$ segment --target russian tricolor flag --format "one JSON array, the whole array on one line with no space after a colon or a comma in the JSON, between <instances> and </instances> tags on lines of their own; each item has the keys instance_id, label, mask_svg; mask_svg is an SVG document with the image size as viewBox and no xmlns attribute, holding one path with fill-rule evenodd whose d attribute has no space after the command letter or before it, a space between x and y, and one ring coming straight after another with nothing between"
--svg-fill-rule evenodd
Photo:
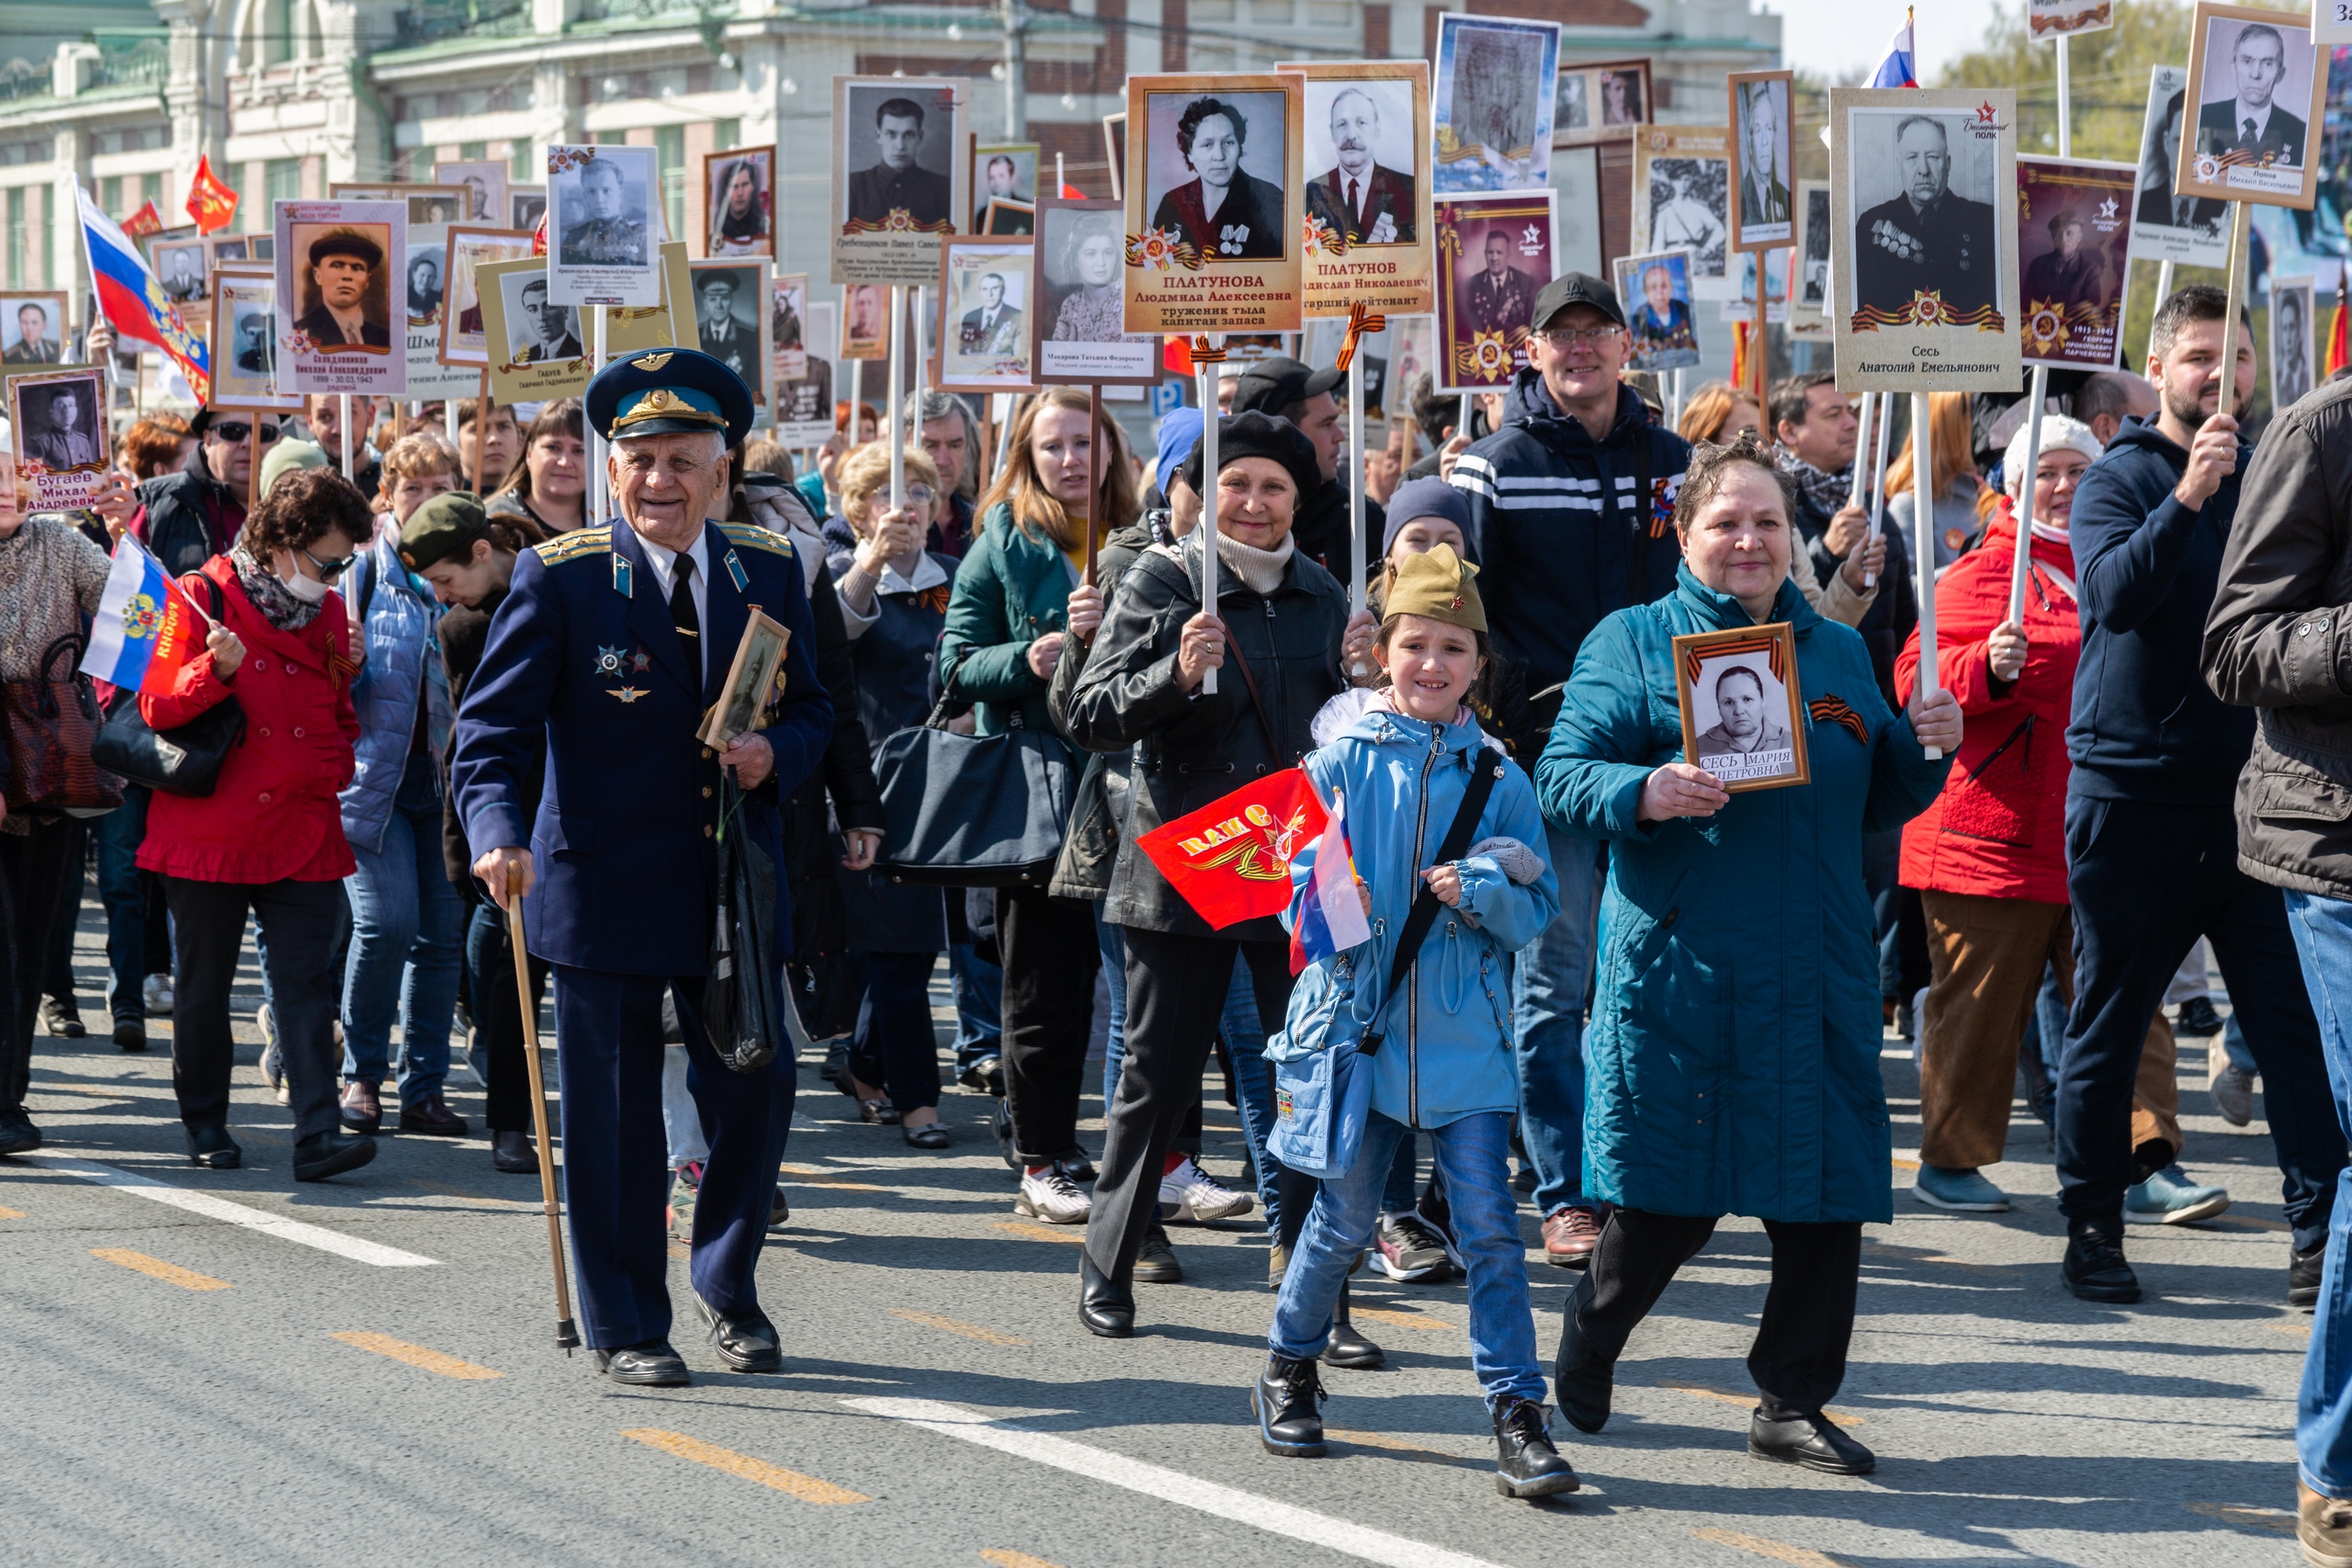
<instances>
[{"instance_id":1,"label":"russian tricolor flag","mask_svg":"<svg viewBox=\"0 0 2352 1568\"><path fill-rule=\"evenodd\" d=\"M102 310L119 336L154 345L176 363L199 405L209 400L210 378L205 338L194 332L167 296L134 244L76 183L75 190L87 258Z\"/></svg>"},{"instance_id":2,"label":"russian tricolor flag","mask_svg":"<svg viewBox=\"0 0 2352 1568\"><path fill-rule=\"evenodd\" d=\"M1372 934L1362 903L1344 824L1344 799L1335 794L1333 804L1315 849L1308 873L1308 890L1293 928L1290 953L1290 970L1296 976L1313 962L1365 943Z\"/></svg>"},{"instance_id":3,"label":"russian tricolor flag","mask_svg":"<svg viewBox=\"0 0 2352 1568\"><path fill-rule=\"evenodd\" d=\"M1906 21L1892 37L1886 52L1865 85L1871 88L1917 88L1912 11L1906 9Z\"/></svg>"},{"instance_id":4,"label":"russian tricolor flag","mask_svg":"<svg viewBox=\"0 0 2352 1568\"><path fill-rule=\"evenodd\" d=\"M205 649L206 621L157 560L133 536L125 534L114 552L112 565L94 621L81 671L94 679L139 692L159 694L173 689L180 671Z\"/></svg>"}]
</instances>

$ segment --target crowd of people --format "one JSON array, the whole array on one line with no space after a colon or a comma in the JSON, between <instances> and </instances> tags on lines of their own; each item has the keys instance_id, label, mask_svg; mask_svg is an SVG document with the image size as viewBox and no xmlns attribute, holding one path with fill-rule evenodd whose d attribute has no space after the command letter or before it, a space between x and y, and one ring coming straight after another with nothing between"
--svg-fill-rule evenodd
<instances>
[{"instance_id":1,"label":"crowd of people","mask_svg":"<svg viewBox=\"0 0 2352 1568\"><path fill-rule=\"evenodd\" d=\"M2234 416L2255 380L2250 327L2223 367L2225 295L2191 286L2158 304L2143 376L2087 377L2040 420L2035 459L2010 400L1936 395L1924 525L1904 433L1873 509L1854 468L1877 436L1831 371L1695 391L1668 423L1607 283L1571 272L1533 296L1525 367L1505 393L1458 401L1422 387L1381 451L1345 451L1338 371L1276 358L1238 367L1213 409L1166 414L1148 457L1073 388L1024 397L996 449L963 399L911 396L896 464L874 406L843 404L811 472L752 431L741 382L691 351L614 361L581 400L511 408L341 409L141 421L118 441L119 477L86 513L0 518L0 682L39 683L97 605L113 539L134 536L207 611L207 650L169 692L96 694L160 731L198 724L233 696L244 730L206 795L129 788L101 815L11 793L0 842L12 998L0 1035L0 1154L41 1145L23 1105L36 1032L82 1033L67 955L93 854L115 1046L139 1052L165 1015L189 1160L232 1168L231 990L250 915L263 974L261 1073L293 1118L298 1181L366 1165L379 1132L458 1135L452 1071L480 1081L498 1171L536 1172L515 969L554 990L571 1207L585 1327L602 1371L628 1382L683 1382L650 1214L693 1241L697 1306L729 1367L781 1364L752 1278L760 1235L788 1214L776 1178L798 1053L869 1122L923 1152L952 1149L929 995L943 968L956 1018L948 1077L988 1098L1016 1212L1083 1230L1076 1316L1092 1336L1132 1336L1148 1285L1182 1279L1174 1226L1259 1215L1276 1297L1251 1400L1269 1452L1323 1453L1321 1371L1383 1359L1349 1314L1349 1276L1467 1280L1472 1352L1509 1496L1575 1488L1548 1422L1519 1226L1527 1200L1544 1261L1573 1272L1551 1393L1577 1432L1604 1430L1617 1359L1723 1218L1760 1220L1773 1262L1753 1348L1749 1452L1838 1475L1870 1472L1874 1456L1831 1418L1856 1318L1862 1232L1898 1201L1881 1041L1907 1040L1921 1075L1917 1204L1996 1213L2013 1100L2050 1127L2068 1235L2055 1280L2086 1302L2140 1300L2124 1222L2195 1223L2232 1201L2182 1167L2178 1039L2208 1037L2215 1106L2243 1126L2261 1084L2290 1233L2284 1298L2321 1314L2299 1415L2306 1549L2352 1554L2352 1371L2328 1348L2352 1310L2344 1271L2352 908L2341 589L2352 531L2331 434L2352 421L2352 389L2323 387L2247 444ZM893 738L922 726L1032 739L1071 797L1051 876L974 890L889 874L885 803ZM1293 968L1294 937L1335 896L1301 852L1288 912L1212 926L1139 842L1153 829L1301 764L1323 799L1343 797L1366 940ZM790 1041L776 1069L729 1073L707 1033L705 906L683 896L657 943L613 913L738 829L775 856ZM1797 789L1738 790L1685 752L1675 637L1785 626L1809 773ZM1291 1075L1358 1043L1371 1082L1360 1148L1317 1178L1280 1157ZM720 747L692 739L752 593L795 633L765 727ZM1249 1157L1232 1182L1203 1166L1204 1084L1238 1108ZM587 514L589 430L613 442L614 519ZM1080 1137L1096 1024L1108 1022L1100 1147ZM1934 646L1920 641L1918 549L1933 550ZM1348 525L1354 467L1373 491L1360 543ZM2207 943L2229 989L2226 1023L2202 985ZM504 909L522 897L532 951L512 951ZM1351 610L1353 549L1364 551L1371 603Z\"/></svg>"}]
</instances>

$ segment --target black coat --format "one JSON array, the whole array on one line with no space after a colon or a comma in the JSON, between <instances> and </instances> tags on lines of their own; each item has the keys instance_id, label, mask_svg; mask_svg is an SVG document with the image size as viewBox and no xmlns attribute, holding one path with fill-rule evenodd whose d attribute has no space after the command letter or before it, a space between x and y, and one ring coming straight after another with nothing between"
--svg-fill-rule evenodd
<instances>
[{"instance_id":1,"label":"black coat","mask_svg":"<svg viewBox=\"0 0 2352 1568\"><path fill-rule=\"evenodd\" d=\"M200 445L182 470L141 481L136 493L145 513L143 537L147 547L169 575L177 578L198 570L215 555L225 552L243 520L243 511L228 487L210 474Z\"/></svg>"},{"instance_id":2,"label":"black coat","mask_svg":"<svg viewBox=\"0 0 2352 1568\"><path fill-rule=\"evenodd\" d=\"M1342 479L1328 480L1302 502L1291 535L1299 551L1317 563L1347 587L1352 584L1349 548L1350 532L1350 488ZM1364 502L1364 552L1368 568L1377 568L1385 523L1385 508L1367 494Z\"/></svg>"}]
</instances>

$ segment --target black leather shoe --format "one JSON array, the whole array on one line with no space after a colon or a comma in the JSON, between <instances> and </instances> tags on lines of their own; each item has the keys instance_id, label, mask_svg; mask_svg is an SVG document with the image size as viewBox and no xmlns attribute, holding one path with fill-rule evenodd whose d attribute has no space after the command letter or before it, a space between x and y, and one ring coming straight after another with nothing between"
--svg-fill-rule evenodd
<instances>
[{"instance_id":1,"label":"black leather shoe","mask_svg":"<svg viewBox=\"0 0 2352 1568\"><path fill-rule=\"evenodd\" d=\"M1170 1284L1181 1282L1183 1278L1182 1269L1165 1231L1156 1222L1148 1225L1133 1273L1133 1278L1139 1282Z\"/></svg>"},{"instance_id":2,"label":"black leather shoe","mask_svg":"<svg viewBox=\"0 0 2352 1568\"><path fill-rule=\"evenodd\" d=\"M2062 1281L2074 1295L2087 1302L2121 1303L2137 1303L2143 1294L2136 1276L2125 1258L2120 1237L2091 1224L2075 1224L2062 1265Z\"/></svg>"},{"instance_id":3,"label":"black leather shoe","mask_svg":"<svg viewBox=\"0 0 2352 1568\"><path fill-rule=\"evenodd\" d=\"M779 1335L768 1318L756 1308L748 1313L729 1314L718 1311L695 1293L695 1303L709 1331L710 1339L729 1369L745 1373L767 1373L782 1371Z\"/></svg>"},{"instance_id":4,"label":"black leather shoe","mask_svg":"<svg viewBox=\"0 0 2352 1568\"><path fill-rule=\"evenodd\" d=\"M222 1170L239 1168L242 1163L242 1150L230 1134L224 1125L209 1124L187 1129L186 1133L187 1150L192 1164L201 1168Z\"/></svg>"},{"instance_id":5,"label":"black leather shoe","mask_svg":"<svg viewBox=\"0 0 2352 1568\"><path fill-rule=\"evenodd\" d=\"M139 1018L119 1018L114 1021L112 1027L112 1042L119 1048L127 1052L144 1052L148 1046L143 1020Z\"/></svg>"},{"instance_id":6,"label":"black leather shoe","mask_svg":"<svg viewBox=\"0 0 2352 1568\"><path fill-rule=\"evenodd\" d=\"M1093 1335L1104 1337L1127 1337L1132 1336L1135 1307L1131 1293L1096 1268L1091 1258L1081 1254L1081 1292L1079 1314L1082 1325Z\"/></svg>"},{"instance_id":7,"label":"black leather shoe","mask_svg":"<svg viewBox=\"0 0 2352 1568\"><path fill-rule=\"evenodd\" d=\"M0 1110L0 1156L33 1152L42 1146L42 1134L21 1108Z\"/></svg>"},{"instance_id":8,"label":"black leather shoe","mask_svg":"<svg viewBox=\"0 0 2352 1568\"><path fill-rule=\"evenodd\" d=\"M315 1134L296 1143L294 1153L294 1173L296 1180L305 1182L321 1180L365 1166L375 1157L377 1147L374 1139L362 1135L343 1135L330 1132Z\"/></svg>"},{"instance_id":9,"label":"black leather shoe","mask_svg":"<svg viewBox=\"0 0 2352 1568\"><path fill-rule=\"evenodd\" d=\"M1252 1386L1251 1405L1260 1427L1261 1445L1277 1457L1320 1458L1328 1453L1319 1409L1324 1394L1315 1360L1271 1355L1265 1370Z\"/></svg>"},{"instance_id":10,"label":"black leather shoe","mask_svg":"<svg viewBox=\"0 0 2352 1568\"><path fill-rule=\"evenodd\" d=\"M2324 1238L2307 1250L2291 1250L2288 1281L2288 1298L2291 1307L2306 1311L2314 1311L2319 1298L2326 1242Z\"/></svg>"},{"instance_id":11,"label":"black leather shoe","mask_svg":"<svg viewBox=\"0 0 2352 1568\"><path fill-rule=\"evenodd\" d=\"M1791 1463L1831 1474L1858 1475L1870 1474L1875 1468L1875 1455L1817 1412L1783 1420L1767 1419L1759 1409L1752 1415L1747 1448L1752 1456L1775 1462Z\"/></svg>"},{"instance_id":12,"label":"black leather shoe","mask_svg":"<svg viewBox=\"0 0 2352 1568\"><path fill-rule=\"evenodd\" d=\"M1600 1434L1610 1416L1613 1392L1613 1359L1602 1358L1588 1348L1578 1323L1579 1311L1590 1302L1593 1287L1589 1271L1570 1292L1564 1308L1563 1330L1555 1367L1555 1393L1561 1413L1577 1429L1589 1435Z\"/></svg>"},{"instance_id":13,"label":"black leather shoe","mask_svg":"<svg viewBox=\"0 0 2352 1568\"><path fill-rule=\"evenodd\" d=\"M686 1366L666 1339L656 1339L635 1346L614 1348L595 1348L593 1353L598 1371L618 1382L639 1385L666 1387L690 1385L691 1380Z\"/></svg>"},{"instance_id":14,"label":"black leather shoe","mask_svg":"<svg viewBox=\"0 0 2352 1568\"><path fill-rule=\"evenodd\" d=\"M532 1137L526 1131L493 1131L492 1135L493 1166L498 1172L512 1174L537 1174L539 1168Z\"/></svg>"},{"instance_id":15,"label":"black leather shoe","mask_svg":"<svg viewBox=\"0 0 2352 1568\"><path fill-rule=\"evenodd\" d=\"M1545 1409L1540 1403L1521 1398L1508 1398L1492 1414L1498 1447L1497 1491L1512 1498L1531 1498L1577 1491L1581 1483L1568 1461L1558 1453L1548 1434Z\"/></svg>"},{"instance_id":16,"label":"black leather shoe","mask_svg":"<svg viewBox=\"0 0 2352 1568\"><path fill-rule=\"evenodd\" d=\"M1385 1351L1352 1327L1348 1284L1343 1280L1340 1296L1335 1307L1333 1328L1321 1356L1323 1361L1335 1367L1352 1370L1376 1370L1385 1364Z\"/></svg>"}]
</instances>

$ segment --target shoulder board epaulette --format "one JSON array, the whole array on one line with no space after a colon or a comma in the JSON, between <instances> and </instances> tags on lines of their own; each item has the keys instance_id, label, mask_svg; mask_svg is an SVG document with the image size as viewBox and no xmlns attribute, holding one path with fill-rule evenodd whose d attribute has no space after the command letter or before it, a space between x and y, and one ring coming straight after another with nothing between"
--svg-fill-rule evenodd
<instances>
[{"instance_id":1,"label":"shoulder board epaulette","mask_svg":"<svg viewBox=\"0 0 2352 1568\"><path fill-rule=\"evenodd\" d=\"M609 526L582 527L532 547L544 565L551 567L582 557L609 554L611 547L611 531Z\"/></svg>"},{"instance_id":2,"label":"shoulder board epaulette","mask_svg":"<svg viewBox=\"0 0 2352 1568\"><path fill-rule=\"evenodd\" d=\"M717 525L730 543L791 558L795 555L795 547L786 536L758 526L730 523L721 523Z\"/></svg>"}]
</instances>

